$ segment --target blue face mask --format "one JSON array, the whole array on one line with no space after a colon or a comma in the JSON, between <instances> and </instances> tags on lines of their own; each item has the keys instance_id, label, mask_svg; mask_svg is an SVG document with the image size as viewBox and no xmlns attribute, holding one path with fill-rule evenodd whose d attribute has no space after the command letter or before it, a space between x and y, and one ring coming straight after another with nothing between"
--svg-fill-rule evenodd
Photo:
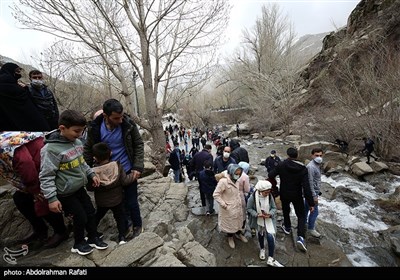
<instances>
[{"instance_id":1,"label":"blue face mask","mask_svg":"<svg viewBox=\"0 0 400 280\"><path fill-rule=\"evenodd\" d=\"M322 157L321 157L317 156L319 157L314 158L314 160L317 164L321 164L323 161Z\"/></svg>"}]
</instances>

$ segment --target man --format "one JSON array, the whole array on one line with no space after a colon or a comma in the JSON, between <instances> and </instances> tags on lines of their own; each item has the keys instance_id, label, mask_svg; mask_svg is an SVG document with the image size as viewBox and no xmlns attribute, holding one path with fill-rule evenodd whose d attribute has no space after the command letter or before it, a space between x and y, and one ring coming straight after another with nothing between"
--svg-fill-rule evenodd
<instances>
[{"instance_id":1,"label":"man","mask_svg":"<svg viewBox=\"0 0 400 280\"><path fill-rule=\"evenodd\" d=\"M18 81L22 76L23 69L16 64L12 63L5 63L0 70L0 131L49 131L50 129L44 117L41 115L29 96L29 93L26 86Z\"/></svg>"},{"instance_id":2,"label":"man","mask_svg":"<svg viewBox=\"0 0 400 280\"><path fill-rule=\"evenodd\" d=\"M138 187L137 180L140 176L144 168L144 143L141 137L138 129L136 125L128 116L124 114L122 105L117 99L109 99L103 103L103 113L92 121L88 129L88 137L84 147L84 157L87 163L91 166L93 165L93 153L92 149L94 144L101 142L106 142L111 149L113 161L118 161L124 166L124 171L128 174L132 174L136 180L131 184L124 188L124 197L127 213L127 220L126 224L128 231L133 225L133 231L134 237L142 232L142 222L138 200L138 194L137 189Z\"/></svg>"},{"instance_id":3,"label":"man","mask_svg":"<svg viewBox=\"0 0 400 280\"><path fill-rule=\"evenodd\" d=\"M291 234L290 205L291 202L294 207L298 222L297 229L297 239L296 244L299 250L305 252L307 251L304 240L305 234L305 215L303 193L310 206L310 211L313 211L314 202L311 193L308 177L308 172L306 167L300 162L296 161L298 154L298 150L292 147L287 150L288 158L285 160L279 163L277 167L271 171L268 175L269 178L274 178L279 175L280 177L280 198L281 198L284 221L281 227L285 234Z\"/></svg>"},{"instance_id":4,"label":"man","mask_svg":"<svg viewBox=\"0 0 400 280\"><path fill-rule=\"evenodd\" d=\"M277 151L273 150L270 152L270 156L267 157L265 161L265 166L267 169L267 171L268 173L272 171L278 164L281 160L276 154L276 152Z\"/></svg>"},{"instance_id":5,"label":"man","mask_svg":"<svg viewBox=\"0 0 400 280\"><path fill-rule=\"evenodd\" d=\"M29 91L33 101L42 115L43 115L49 125L50 129L53 130L58 128L59 110L53 93L44 83L43 78L43 74L38 70L33 70L29 72L29 78L31 82L28 86Z\"/></svg>"},{"instance_id":6,"label":"man","mask_svg":"<svg viewBox=\"0 0 400 280\"><path fill-rule=\"evenodd\" d=\"M363 139L364 143L364 147L361 151L361 152L365 152L367 157L367 164L370 164L370 157L371 157L376 161L379 159L373 155L372 154L373 150L374 152L374 144L375 144L373 140L369 138L364 137Z\"/></svg>"},{"instance_id":7,"label":"man","mask_svg":"<svg viewBox=\"0 0 400 280\"><path fill-rule=\"evenodd\" d=\"M213 166L215 174L221 173L222 172L226 170L229 164L237 164L237 162L231 156L231 147L227 146L225 147L223 147L223 154L215 159L214 162Z\"/></svg>"},{"instance_id":8,"label":"man","mask_svg":"<svg viewBox=\"0 0 400 280\"><path fill-rule=\"evenodd\" d=\"M311 191L315 206L314 207L314 211L309 213L309 205L305 199L305 214L306 226L308 223L308 232L314 237L318 238L322 235L315 230L315 224L318 214L318 196L322 193L320 192L321 184L321 168L323 152L321 148L314 148L311 152L312 159L307 165L308 174L310 187L311 187Z\"/></svg>"},{"instance_id":9,"label":"man","mask_svg":"<svg viewBox=\"0 0 400 280\"><path fill-rule=\"evenodd\" d=\"M176 141L174 144L174 150L171 152L169 157L168 160L174 173L174 182L179 184L181 176L181 169L180 152L179 145Z\"/></svg>"},{"instance_id":10,"label":"man","mask_svg":"<svg viewBox=\"0 0 400 280\"><path fill-rule=\"evenodd\" d=\"M243 161L249 163L249 158L247 150L240 146L239 140L233 139L230 141L229 147L230 146L232 151L231 153L231 157L238 163Z\"/></svg>"},{"instance_id":11,"label":"man","mask_svg":"<svg viewBox=\"0 0 400 280\"><path fill-rule=\"evenodd\" d=\"M190 160L189 165L191 170L194 170L196 179L199 179L199 174L204 168L204 163L207 161L213 162L213 157L211 153L212 148L210 144L206 144L203 149L203 150L195 154L195 156ZM206 197L204 192L203 192L200 187L200 195L202 206L205 207L206 205ZM199 182L199 187L200 185L200 180Z\"/></svg>"}]
</instances>

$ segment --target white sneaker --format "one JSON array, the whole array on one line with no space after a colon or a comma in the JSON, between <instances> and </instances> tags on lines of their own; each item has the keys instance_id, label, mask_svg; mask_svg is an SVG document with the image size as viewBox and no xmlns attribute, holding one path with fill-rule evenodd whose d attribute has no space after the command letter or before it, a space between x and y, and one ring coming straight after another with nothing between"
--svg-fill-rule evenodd
<instances>
[{"instance_id":1,"label":"white sneaker","mask_svg":"<svg viewBox=\"0 0 400 280\"><path fill-rule=\"evenodd\" d=\"M265 260L265 249L261 249L259 254L259 258L262 260Z\"/></svg>"},{"instance_id":2,"label":"white sneaker","mask_svg":"<svg viewBox=\"0 0 400 280\"><path fill-rule=\"evenodd\" d=\"M307 231L312 235L310 236L312 236L316 238L318 238L322 235L314 229L310 230Z\"/></svg>"},{"instance_id":3,"label":"white sneaker","mask_svg":"<svg viewBox=\"0 0 400 280\"><path fill-rule=\"evenodd\" d=\"M235 245L233 237L228 237L228 242L229 246L233 249L235 248Z\"/></svg>"},{"instance_id":4,"label":"white sneaker","mask_svg":"<svg viewBox=\"0 0 400 280\"><path fill-rule=\"evenodd\" d=\"M275 267L285 267L281 264L276 260L271 257L268 257L267 264L267 265Z\"/></svg>"}]
</instances>

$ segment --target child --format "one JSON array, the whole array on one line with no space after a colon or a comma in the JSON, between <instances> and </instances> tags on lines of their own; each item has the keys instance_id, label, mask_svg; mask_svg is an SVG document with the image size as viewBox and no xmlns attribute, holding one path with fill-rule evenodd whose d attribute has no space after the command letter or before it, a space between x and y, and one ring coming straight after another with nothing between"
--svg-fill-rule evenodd
<instances>
[{"instance_id":1,"label":"child","mask_svg":"<svg viewBox=\"0 0 400 280\"><path fill-rule=\"evenodd\" d=\"M92 188L89 184L87 190L94 191L97 208L96 217L96 224L97 226L110 208L113 213L114 218L117 224L119 235L119 244L121 245L126 243L125 234L126 229L125 226L125 222L123 212L123 186L131 184L134 180L133 176L126 175L122 165L116 161L110 161L111 157L111 150L105 142L99 142L93 146L93 156L97 166L92 169L100 179L100 186L96 188Z\"/></svg>"},{"instance_id":2,"label":"child","mask_svg":"<svg viewBox=\"0 0 400 280\"><path fill-rule=\"evenodd\" d=\"M92 202L84 187L88 181L88 177L93 180L93 186L97 187L100 183L99 179L85 161L83 157L83 148L82 143L79 139L86 126L86 118L80 113L73 110L65 110L60 116L58 130L53 131L45 136L45 145L41 151L41 170L39 176L42 191L49 204L50 211L61 214L64 210L65 215L73 214L73 229L75 242L70 252L86 255L92 252L94 247L98 249L104 249L108 248L108 244L104 243L97 235L95 212ZM88 241L84 239L85 231L85 227L88 233Z\"/></svg>"},{"instance_id":3,"label":"child","mask_svg":"<svg viewBox=\"0 0 400 280\"><path fill-rule=\"evenodd\" d=\"M275 246L276 223L275 218L276 208L273 196L271 194L272 184L265 180L259 180L255 187L256 191L250 197L247 204L247 210L249 214L249 222L251 228L257 228L259 244L260 246L260 252L259 256L261 260L265 260L264 238L266 237L268 245L268 255L267 266L283 267L284 266L273 258Z\"/></svg>"},{"instance_id":4,"label":"child","mask_svg":"<svg viewBox=\"0 0 400 280\"><path fill-rule=\"evenodd\" d=\"M214 207L214 199L213 194L218 183L215 177L215 173L212 169L212 162L208 160L207 159L204 163L204 168L199 174L199 184L200 190L204 193L207 209L206 215L208 216L211 215L215 212Z\"/></svg>"}]
</instances>

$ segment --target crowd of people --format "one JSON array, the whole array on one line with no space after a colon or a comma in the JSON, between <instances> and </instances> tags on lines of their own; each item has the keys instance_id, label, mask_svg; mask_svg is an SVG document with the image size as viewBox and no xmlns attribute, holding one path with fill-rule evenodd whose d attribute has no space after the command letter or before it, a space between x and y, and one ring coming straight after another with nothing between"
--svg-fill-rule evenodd
<instances>
[{"instance_id":1,"label":"crowd of people","mask_svg":"<svg viewBox=\"0 0 400 280\"><path fill-rule=\"evenodd\" d=\"M81 112L67 109L60 114L53 92L43 83L43 73L38 70L29 71L30 84L26 85L20 82L22 68L13 63L5 63L0 70L0 175L16 187L13 199L17 208L32 226L32 232L20 241L24 243L38 242L46 248L54 248L69 237L69 229L65 222L66 217L72 220L74 242L71 252L86 255L92 253L94 248L101 250L108 248L98 227L108 210L112 211L117 227L119 244L123 246L129 238L137 237L143 230L143 226L138 199L138 180L144 168L144 144L136 124L125 113L122 105L117 99L108 99L103 103L102 110L95 113L92 121L88 122ZM299 152L293 147L287 149L287 159L281 159L273 149L265 161L267 173L265 180L259 180L252 190L249 177L250 160L247 150L240 145L238 124L236 138L230 139L211 129L188 129L178 124L175 118L169 117L171 124L165 127L166 147L166 157L173 171L175 183L183 182L185 177L198 180L201 203L208 216L215 213L214 201L219 204L218 229L226 235L229 247L235 249L235 238L243 242L249 242L245 234L246 223L251 228L253 236L257 236L260 250L259 258L267 261L267 265L279 267L283 266L274 257L277 227L276 223L277 205L282 205L283 222L280 228L285 234L292 234L290 214L292 204L297 218L297 249L307 252L305 241L306 231L317 239L322 235L315 228L318 212L318 198L321 193L321 169L323 150L319 148L312 149L308 166L296 160ZM372 138L364 138L364 150L369 164L374 150ZM341 151L347 154L348 144L344 140L336 139ZM95 204L94 206L87 191L94 191ZM211 154L213 144L217 152L215 159ZM53 235L49 237L47 223L52 229ZM267 240L268 258L266 258L265 239ZM85 131L85 141L80 141ZM278 187L277 176L280 182Z\"/></svg>"}]
</instances>

